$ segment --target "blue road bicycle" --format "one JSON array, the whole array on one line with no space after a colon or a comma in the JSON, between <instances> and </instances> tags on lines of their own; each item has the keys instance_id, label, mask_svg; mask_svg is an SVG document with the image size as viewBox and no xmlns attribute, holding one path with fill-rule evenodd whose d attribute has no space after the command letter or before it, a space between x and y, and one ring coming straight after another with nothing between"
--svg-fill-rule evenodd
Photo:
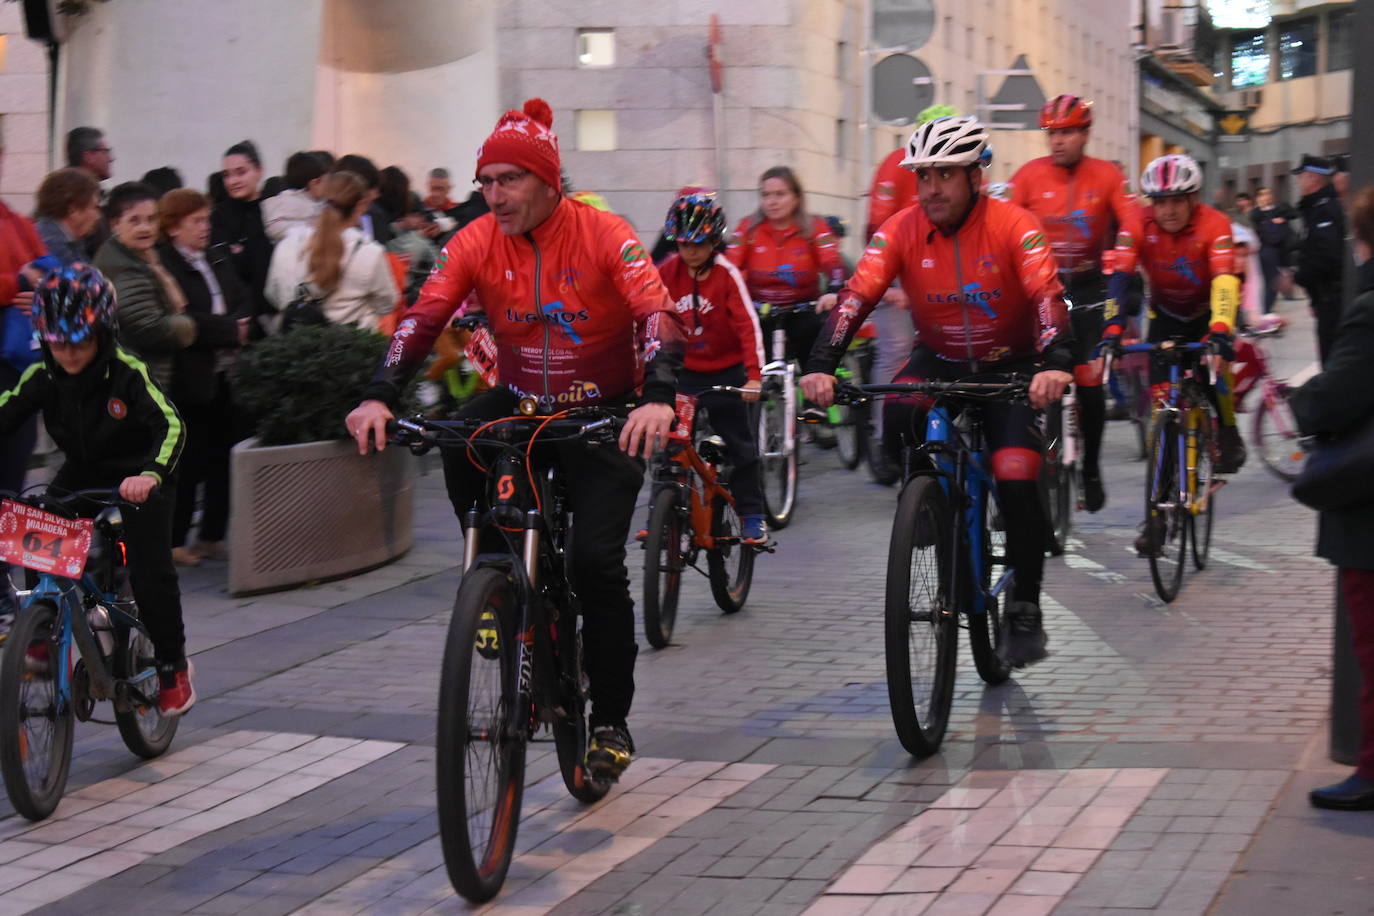
<instances>
[{"instance_id":1,"label":"blue road bicycle","mask_svg":"<svg viewBox=\"0 0 1374 916\"><path fill-rule=\"evenodd\" d=\"M176 734L178 718L161 716L158 701L160 686L152 643L127 585L122 513L139 509L119 498L117 491L104 489L21 497L0 503L0 538L16 545L22 556L14 561L38 576L32 588L19 592L22 602L0 660L0 772L14 810L32 821L51 815L63 796L70 768L75 720L112 723L95 718L97 701L111 701L115 723L127 747L138 756L151 759L165 752ZM99 509L94 519L77 519L78 510Z\"/></svg>"},{"instance_id":2,"label":"blue road bicycle","mask_svg":"<svg viewBox=\"0 0 1374 916\"><path fill-rule=\"evenodd\" d=\"M1001 602L1015 574L1007 565L1000 511L984 439L981 403L1027 399L1027 380L1005 375L971 380L837 387L837 397L856 404L874 396L921 394L935 399L928 413L924 443L905 450L903 479L889 547L885 600L885 654L889 701L900 744L912 755L923 758L938 751L947 728L954 690L959 626L967 627L975 667L987 684L1004 683L1012 670L1001 654Z\"/></svg>"}]
</instances>

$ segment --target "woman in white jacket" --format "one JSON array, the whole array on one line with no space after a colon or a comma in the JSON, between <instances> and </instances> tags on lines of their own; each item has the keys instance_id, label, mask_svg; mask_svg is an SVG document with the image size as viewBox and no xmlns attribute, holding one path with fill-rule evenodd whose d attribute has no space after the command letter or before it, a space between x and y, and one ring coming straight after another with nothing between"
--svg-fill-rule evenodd
<instances>
[{"instance_id":1,"label":"woman in white jacket","mask_svg":"<svg viewBox=\"0 0 1374 916\"><path fill-rule=\"evenodd\" d=\"M375 331L380 318L395 308L399 294L383 247L357 228L370 203L366 182L352 172L341 171L327 176L324 192L324 205L314 227L296 227L274 249L265 290L268 300L279 310L303 296L321 299L320 308L329 323L353 325Z\"/></svg>"}]
</instances>

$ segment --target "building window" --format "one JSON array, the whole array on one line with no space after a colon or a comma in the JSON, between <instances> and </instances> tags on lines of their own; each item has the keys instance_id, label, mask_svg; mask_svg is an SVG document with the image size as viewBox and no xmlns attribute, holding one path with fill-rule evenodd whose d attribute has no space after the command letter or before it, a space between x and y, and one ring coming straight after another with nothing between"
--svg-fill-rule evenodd
<instances>
[{"instance_id":1,"label":"building window","mask_svg":"<svg viewBox=\"0 0 1374 916\"><path fill-rule=\"evenodd\" d=\"M609 67L615 64L614 29L578 29L578 65L582 67Z\"/></svg>"},{"instance_id":2,"label":"building window","mask_svg":"<svg viewBox=\"0 0 1374 916\"><path fill-rule=\"evenodd\" d=\"M1242 88L1260 85L1268 81L1269 63L1270 59L1267 47L1265 33L1261 31L1249 34L1237 33L1233 39L1231 54L1231 88Z\"/></svg>"},{"instance_id":3,"label":"building window","mask_svg":"<svg viewBox=\"0 0 1374 916\"><path fill-rule=\"evenodd\" d=\"M576 118L577 149L583 151L603 151L616 149L616 119L614 110L577 110Z\"/></svg>"},{"instance_id":4,"label":"building window","mask_svg":"<svg viewBox=\"0 0 1374 916\"><path fill-rule=\"evenodd\" d=\"M1354 27L1354 9L1344 9L1330 12L1327 18L1327 71L1332 72L1352 68L1352 38Z\"/></svg>"},{"instance_id":5,"label":"building window","mask_svg":"<svg viewBox=\"0 0 1374 916\"><path fill-rule=\"evenodd\" d=\"M4 72L6 64L7 38L8 36L4 34L0 34L0 73Z\"/></svg>"},{"instance_id":6,"label":"building window","mask_svg":"<svg viewBox=\"0 0 1374 916\"><path fill-rule=\"evenodd\" d=\"M1279 54L1280 60L1279 79L1284 80L1311 76L1316 73L1317 44L1316 39L1316 20L1311 18L1282 23L1279 33Z\"/></svg>"},{"instance_id":7,"label":"building window","mask_svg":"<svg viewBox=\"0 0 1374 916\"><path fill-rule=\"evenodd\" d=\"M840 160L849 158L848 147L848 121L844 119L837 119L835 131L835 157Z\"/></svg>"}]
</instances>

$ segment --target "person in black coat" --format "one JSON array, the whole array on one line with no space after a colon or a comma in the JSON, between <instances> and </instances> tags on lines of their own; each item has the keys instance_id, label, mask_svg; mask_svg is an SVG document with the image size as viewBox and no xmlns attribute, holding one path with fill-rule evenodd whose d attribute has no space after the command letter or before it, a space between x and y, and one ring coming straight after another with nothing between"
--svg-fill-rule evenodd
<instances>
[{"instance_id":1,"label":"person in black coat","mask_svg":"<svg viewBox=\"0 0 1374 916\"><path fill-rule=\"evenodd\" d=\"M1344 213L1331 179L1334 169L1326 158L1305 155L1294 172L1302 197L1298 205L1304 224L1304 233L1298 248L1295 281L1307 291L1317 323L1319 353L1323 365L1329 355L1341 317L1343 290L1342 276L1345 259L1345 224Z\"/></svg>"},{"instance_id":2,"label":"person in black coat","mask_svg":"<svg viewBox=\"0 0 1374 916\"><path fill-rule=\"evenodd\" d=\"M1356 239L1359 295L1344 312L1322 372L1290 394L1290 403L1300 429L1305 434L1340 434L1355 431L1374 417L1374 386L1371 381L1370 356L1374 351L1374 194L1374 187L1365 187L1357 196L1351 213ZM1313 790L1309 798L1315 807L1374 811L1374 507L1366 505L1320 512L1317 554L1338 567L1341 592L1347 608L1351 635L1363 680L1360 699L1361 747L1355 774L1339 784Z\"/></svg>"},{"instance_id":3,"label":"person in black coat","mask_svg":"<svg viewBox=\"0 0 1374 916\"><path fill-rule=\"evenodd\" d=\"M1287 260L1292 241L1291 220L1297 216L1288 205L1276 203L1271 188L1261 186L1256 193L1256 206L1247 213L1260 241L1260 259L1265 285L1264 312L1272 311L1279 289L1279 273L1281 268L1287 266Z\"/></svg>"},{"instance_id":4,"label":"person in black coat","mask_svg":"<svg viewBox=\"0 0 1374 916\"><path fill-rule=\"evenodd\" d=\"M207 198L191 188L171 191L159 202L159 218L164 241L159 244L160 261L181 288L186 300L186 313L198 326L194 344L178 353L173 366L170 395L187 428L187 444L173 516L173 558L179 565L197 565L204 557L223 558L229 506L229 451L236 440L233 403L228 374L240 346L247 340L251 306L231 262L208 256L210 205ZM200 485L205 488L198 543L188 546L187 539Z\"/></svg>"},{"instance_id":5,"label":"person in black coat","mask_svg":"<svg viewBox=\"0 0 1374 916\"><path fill-rule=\"evenodd\" d=\"M255 321L253 332L255 338L265 335L265 318L274 314L275 310L267 301L264 292L273 246L266 234L262 217L260 186L264 174L256 146L249 141L243 141L227 149L223 162L222 184L226 197L215 202L211 212L211 243L217 250L216 256L228 259L249 296Z\"/></svg>"}]
</instances>

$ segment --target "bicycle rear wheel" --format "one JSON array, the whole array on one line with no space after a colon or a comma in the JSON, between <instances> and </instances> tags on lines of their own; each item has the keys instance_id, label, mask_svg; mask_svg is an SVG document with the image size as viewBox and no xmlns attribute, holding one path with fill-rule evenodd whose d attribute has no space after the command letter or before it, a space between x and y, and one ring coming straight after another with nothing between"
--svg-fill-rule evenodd
<instances>
[{"instance_id":1,"label":"bicycle rear wheel","mask_svg":"<svg viewBox=\"0 0 1374 916\"><path fill-rule=\"evenodd\" d=\"M894 519L887 568L885 606L885 662L890 705L896 732L903 747L914 756L925 757L937 752L946 731L954 687L958 628L951 577L952 567L951 512L940 483L931 477L916 477L904 486Z\"/></svg>"},{"instance_id":2,"label":"bicycle rear wheel","mask_svg":"<svg viewBox=\"0 0 1374 916\"><path fill-rule=\"evenodd\" d=\"M715 495L712 506L712 533L716 544L706 552L709 578L714 599L724 614L734 614L742 608L750 591L756 551L742 543L742 524L734 506L722 496Z\"/></svg>"},{"instance_id":3,"label":"bicycle rear wheel","mask_svg":"<svg viewBox=\"0 0 1374 916\"><path fill-rule=\"evenodd\" d=\"M459 894L473 903L489 900L500 890L509 866L517 835L524 782L527 713L511 693L522 653L527 650L517 631L520 604L517 592L504 571L488 567L468 571L460 585L446 640L439 695L436 752L436 777L438 820L444 860L451 883Z\"/></svg>"},{"instance_id":4,"label":"bicycle rear wheel","mask_svg":"<svg viewBox=\"0 0 1374 916\"><path fill-rule=\"evenodd\" d=\"M52 813L62 798L69 774L75 717L73 707L59 696L56 676L59 666L66 663L59 640L60 623L57 608L49 601L36 601L19 611L5 645L0 670L0 770L10 802L18 813L30 820L39 821Z\"/></svg>"},{"instance_id":5,"label":"bicycle rear wheel","mask_svg":"<svg viewBox=\"0 0 1374 916\"><path fill-rule=\"evenodd\" d=\"M1203 405L1190 412L1190 424L1195 424L1197 431L1197 454L1194 486L1190 488L1195 503L1202 501L1202 508L1195 511L1190 509L1189 514L1191 552L1194 566L1198 570L1205 569L1208 560L1214 522L1216 501L1220 491L1208 492L1213 489L1216 448L1216 418L1209 403L1204 400Z\"/></svg>"},{"instance_id":6,"label":"bicycle rear wheel","mask_svg":"<svg viewBox=\"0 0 1374 916\"><path fill-rule=\"evenodd\" d=\"M1302 468L1306 458L1306 452L1301 444L1297 424L1284 393L1283 387L1277 384L1266 384L1263 389L1260 406L1254 415L1252 436L1264 466L1279 479L1291 483L1296 479Z\"/></svg>"},{"instance_id":7,"label":"bicycle rear wheel","mask_svg":"<svg viewBox=\"0 0 1374 916\"><path fill-rule=\"evenodd\" d=\"M983 613L972 613L972 601L966 602L963 609L967 620L971 652L980 678L986 683L996 685L1006 681L1013 670L999 652L1002 639L1001 618L1002 596L989 596L985 597ZM985 499L983 531L983 572L981 584L985 595L990 593L992 586L1006 569L1006 537L1005 526L989 493Z\"/></svg>"},{"instance_id":8,"label":"bicycle rear wheel","mask_svg":"<svg viewBox=\"0 0 1374 916\"><path fill-rule=\"evenodd\" d=\"M781 387L774 387L760 403L758 435L761 472L765 509L770 527L776 530L785 527L792 519L796 500L798 468L795 416L790 416ZM792 432L790 447L787 442L789 427Z\"/></svg>"},{"instance_id":9,"label":"bicycle rear wheel","mask_svg":"<svg viewBox=\"0 0 1374 916\"><path fill-rule=\"evenodd\" d=\"M147 703L136 703L125 711L115 710L115 719L121 736L128 749L137 756L148 759L157 757L166 752L176 733L181 717L165 717L161 715L158 704L160 681L156 671L156 660L152 641L144 631L134 629L117 634L118 648L112 661L115 678L122 680L132 679L153 668L152 676L139 683L137 689Z\"/></svg>"},{"instance_id":10,"label":"bicycle rear wheel","mask_svg":"<svg viewBox=\"0 0 1374 916\"><path fill-rule=\"evenodd\" d=\"M580 620L575 620L571 611L566 608L557 625L557 644L559 657L560 689L565 716L554 721L551 727L561 774L569 794L583 803L593 803L605 796L611 787L610 780L594 779L585 769L584 762L587 750L589 732L586 713L590 685L584 669Z\"/></svg>"},{"instance_id":11,"label":"bicycle rear wheel","mask_svg":"<svg viewBox=\"0 0 1374 916\"><path fill-rule=\"evenodd\" d=\"M1162 415L1152 430L1151 460L1147 470L1145 515L1147 532L1153 527L1162 527L1163 537L1148 562L1157 594L1165 602L1172 602L1178 593L1186 560L1188 523L1187 508L1178 506L1179 486L1177 448L1178 429L1176 423Z\"/></svg>"},{"instance_id":12,"label":"bicycle rear wheel","mask_svg":"<svg viewBox=\"0 0 1374 916\"><path fill-rule=\"evenodd\" d=\"M663 486L652 500L644 546L645 560L643 591L643 614L646 639L657 650L669 645L674 630L682 574L689 546L690 528L679 505L680 493L676 486Z\"/></svg>"}]
</instances>

